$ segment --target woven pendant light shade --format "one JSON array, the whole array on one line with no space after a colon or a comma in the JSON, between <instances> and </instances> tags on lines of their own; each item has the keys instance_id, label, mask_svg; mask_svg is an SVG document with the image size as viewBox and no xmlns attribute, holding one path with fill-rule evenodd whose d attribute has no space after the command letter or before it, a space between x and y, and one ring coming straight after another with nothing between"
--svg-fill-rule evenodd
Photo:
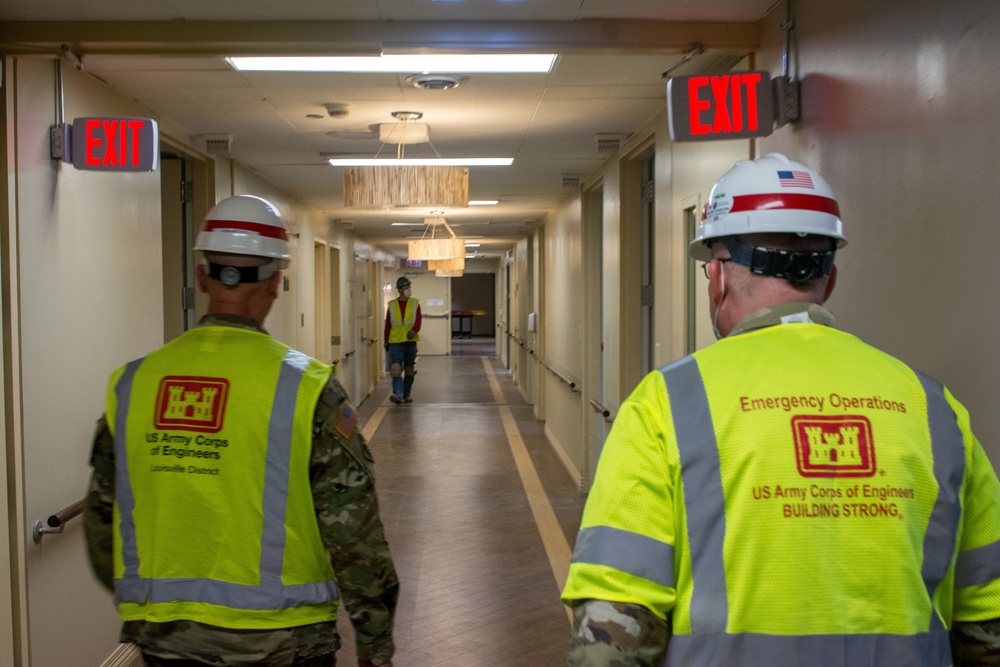
<instances>
[{"instance_id":1,"label":"woven pendant light shade","mask_svg":"<svg viewBox=\"0 0 1000 667\"><path fill-rule=\"evenodd\" d=\"M446 260L455 259L460 257L464 259L465 251L464 239L448 238L428 239L408 241L408 255L410 259L433 260Z\"/></svg>"},{"instance_id":2,"label":"woven pendant light shade","mask_svg":"<svg viewBox=\"0 0 1000 667\"><path fill-rule=\"evenodd\" d=\"M386 208L405 207L463 208L468 206L468 167L451 166L388 165L344 168L344 207Z\"/></svg>"},{"instance_id":3,"label":"woven pendant light shade","mask_svg":"<svg viewBox=\"0 0 1000 667\"><path fill-rule=\"evenodd\" d=\"M438 277L463 277L463 270L436 270L434 274Z\"/></svg>"},{"instance_id":4,"label":"woven pendant light shade","mask_svg":"<svg viewBox=\"0 0 1000 667\"><path fill-rule=\"evenodd\" d=\"M465 258L463 255L462 257L443 260L430 260L428 263L428 269L431 270L459 271L464 270L465 262Z\"/></svg>"}]
</instances>

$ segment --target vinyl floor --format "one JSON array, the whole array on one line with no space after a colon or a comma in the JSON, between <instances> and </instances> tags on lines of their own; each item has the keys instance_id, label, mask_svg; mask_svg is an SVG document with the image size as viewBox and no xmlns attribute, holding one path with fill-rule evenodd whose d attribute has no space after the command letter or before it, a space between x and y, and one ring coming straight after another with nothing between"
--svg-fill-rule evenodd
<instances>
[{"instance_id":1,"label":"vinyl floor","mask_svg":"<svg viewBox=\"0 0 1000 667\"><path fill-rule=\"evenodd\" d=\"M401 593L394 633L397 648L394 667L553 667L565 664L570 615L558 599L585 499L546 439L544 430L503 367L492 356L492 341L473 341L445 356L419 357L411 404L395 405L388 401L390 379L387 375L361 406L365 434L376 462L376 482L383 521L401 583ZM338 666L356 665L353 632L342 608L339 625L345 643L338 655Z\"/></svg>"}]
</instances>

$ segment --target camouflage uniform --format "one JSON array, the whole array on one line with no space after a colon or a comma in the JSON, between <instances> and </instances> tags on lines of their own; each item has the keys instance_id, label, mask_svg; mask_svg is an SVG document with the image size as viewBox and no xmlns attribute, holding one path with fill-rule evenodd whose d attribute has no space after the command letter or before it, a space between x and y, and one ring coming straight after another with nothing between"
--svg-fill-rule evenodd
<instances>
[{"instance_id":1,"label":"camouflage uniform","mask_svg":"<svg viewBox=\"0 0 1000 667\"><path fill-rule=\"evenodd\" d=\"M347 396L339 381L332 374L316 406L313 424L313 447L310 466L311 484L321 535L336 574L338 589L356 632L358 658L378 665L389 662L393 654L392 626L399 585L379 516L374 482L373 459L361 434L356 430L348 440L333 427ZM161 623L126 621L119 639L139 645L145 654L170 659L194 659L210 665L255 665L274 667L305 663L306 659L333 654L340 646L340 636L333 621L277 630L234 630L185 621ZM112 523L115 483L114 442L103 415L98 422L91 459L93 473L84 508L84 523L89 557L95 573L103 585L113 592L113 546ZM262 328L242 318L207 316L199 325L237 326L267 333Z\"/></svg>"},{"instance_id":2,"label":"camouflage uniform","mask_svg":"<svg viewBox=\"0 0 1000 667\"><path fill-rule=\"evenodd\" d=\"M670 637L669 619L660 619L643 605L597 600L581 600L573 606L574 619L568 648L568 666L573 667L661 667L665 658ZM954 667L1000 667L1000 619L978 622L956 622L950 631ZM836 328L841 327L829 310L814 304L791 303L758 310L744 317L731 332L730 336L781 323L783 318L807 312L811 321Z\"/></svg>"}]
</instances>

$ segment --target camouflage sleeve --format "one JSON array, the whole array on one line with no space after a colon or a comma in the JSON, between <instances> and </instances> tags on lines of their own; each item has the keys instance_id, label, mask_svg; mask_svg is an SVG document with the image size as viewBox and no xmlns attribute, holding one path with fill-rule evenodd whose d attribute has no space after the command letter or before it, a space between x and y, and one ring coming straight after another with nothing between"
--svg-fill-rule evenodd
<instances>
[{"instance_id":1,"label":"camouflage sleeve","mask_svg":"<svg viewBox=\"0 0 1000 667\"><path fill-rule=\"evenodd\" d=\"M1000 667L1000 618L987 621L971 622L955 622L951 631L951 642L954 667Z\"/></svg>"},{"instance_id":2,"label":"camouflage sleeve","mask_svg":"<svg viewBox=\"0 0 1000 667\"><path fill-rule=\"evenodd\" d=\"M358 657L379 664L388 663L393 654L392 626L399 588L399 584L380 519L373 472L373 459L363 438L357 430L356 413L353 421L343 412L349 405L345 392L338 381L332 376L318 404L314 424L313 452L310 469L314 501L324 543L328 550L342 598L356 632Z\"/></svg>"},{"instance_id":3,"label":"camouflage sleeve","mask_svg":"<svg viewBox=\"0 0 1000 667\"><path fill-rule=\"evenodd\" d=\"M92 474L84 505L83 522L88 555L93 571L97 578L108 590L113 592L113 536L112 532L115 470L113 438L107 424L106 419L103 415L98 422L94 438L90 462Z\"/></svg>"},{"instance_id":4,"label":"camouflage sleeve","mask_svg":"<svg viewBox=\"0 0 1000 667\"><path fill-rule=\"evenodd\" d=\"M574 619L570 637L567 663L569 667L659 667L663 664L670 635L669 623L659 618L646 608L640 605L594 600L584 600L573 606Z\"/></svg>"}]
</instances>

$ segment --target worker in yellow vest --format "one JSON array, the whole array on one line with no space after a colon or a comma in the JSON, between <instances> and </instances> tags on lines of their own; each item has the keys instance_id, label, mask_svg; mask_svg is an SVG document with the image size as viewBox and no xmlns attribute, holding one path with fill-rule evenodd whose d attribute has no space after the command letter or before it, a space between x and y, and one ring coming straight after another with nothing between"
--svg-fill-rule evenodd
<instances>
[{"instance_id":1,"label":"worker in yellow vest","mask_svg":"<svg viewBox=\"0 0 1000 667\"><path fill-rule=\"evenodd\" d=\"M574 609L568 665L718 667L932 667L1000 665L1000 484L993 466L970 429L969 413L942 384L842 330L824 304L836 284L835 252L846 244L836 199L826 181L810 167L775 154L737 163L711 190L704 218L689 252L705 263L712 322L722 340L648 375L622 405L604 446L582 521L562 599Z\"/></svg>"},{"instance_id":2,"label":"worker in yellow vest","mask_svg":"<svg viewBox=\"0 0 1000 667\"><path fill-rule=\"evenodd\" d=\"M208 296L208 314L193 328L161 348L116 370L109 380L105 415L98 423L91 461L94 471L84 507L89 558L100 581L113 591L122 623L121 641L139 645L147 666L236 665L329 667L340 644L336 625L337 605L342 600L355 626L361 665L390 665L393 652L392 626L399 585L379 518L371 455L359 431L357 412L329 367L270 337L262 325L280 291L281 273L290 260L284 223L270 202L251 196L236 196L220 202L207 216L194 249L204 253L204 263L196 267L197 284Z\"/></svg>"},{"instance_id":3,"label":"worker in yellow vest","mask_svg":"<svg viewBox=\"0 0 1000 667\"><path fill-rule=\"evenodd\" d=\"M389 354L390 372L392 383L391 401L397 404L412 402L411 392L416 372L417 344L422 321L422 317L419 300L412 297L411 281L405 276L400 276L396 283L398 298L390 301L387 308L384 331L384 345Z\"/></svg>"}]
</instances>

